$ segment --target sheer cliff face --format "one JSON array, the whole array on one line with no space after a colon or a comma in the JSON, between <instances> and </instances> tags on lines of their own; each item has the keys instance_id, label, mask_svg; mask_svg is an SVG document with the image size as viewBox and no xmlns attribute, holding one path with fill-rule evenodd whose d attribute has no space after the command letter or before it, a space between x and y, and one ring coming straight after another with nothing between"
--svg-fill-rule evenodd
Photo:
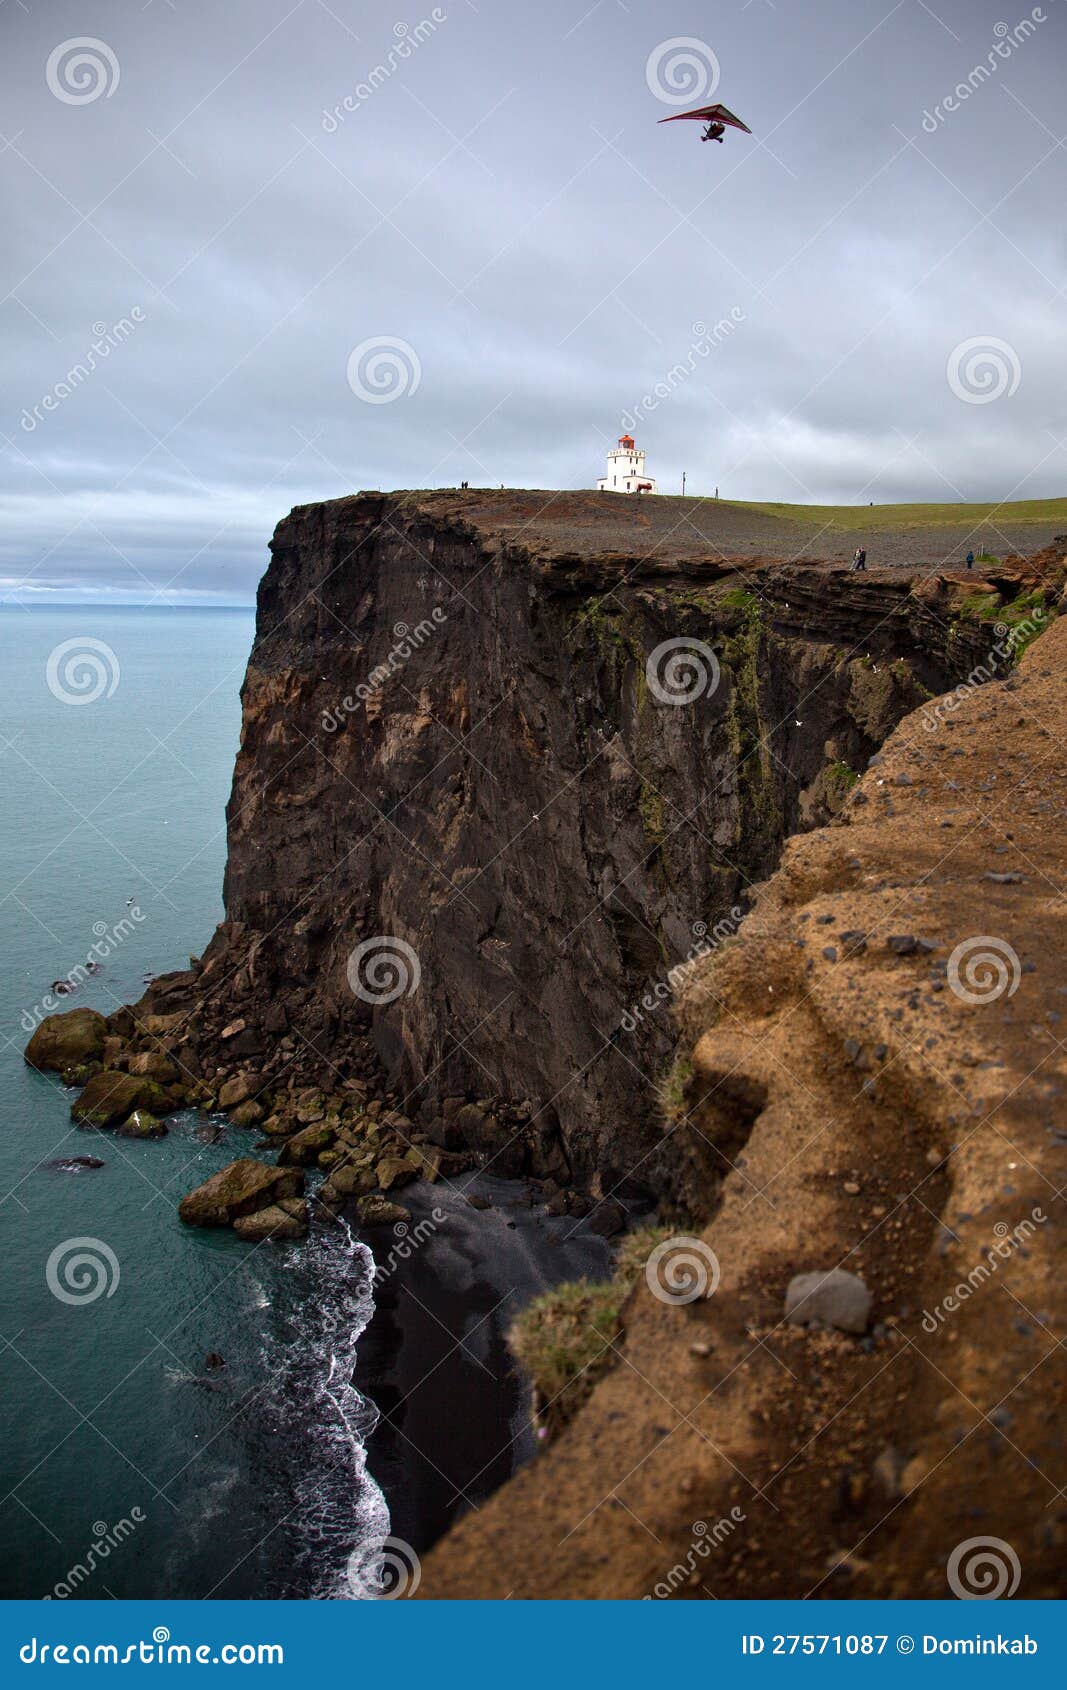
<instances>
[{"instance_id":1,"label":"sheer cliff face","mask_svg":"<svg viewBox=\"0 0 1067 1690\"><path fill-rule=\"evenodd\" d=\"M470 505L432 495L364 495L296 510L279 526L260 593L257 634L245 685L243 738L228 815L227 926L214 947L245 968L239 983L274 1006L268 1030L301 1034L324 1075L348 1073L350 1052L367 1031L408 1112L450 1096L531 1103L527 1158L563 1154L576 1179L653 1185L660 1098L673 1047L666 973L731 933L750 886L773 869L787 833L829 818L899 717L967 671L989 640L972 640L950 616L943 586L913 591L907 572L863 578L809 564L643 557L638 533L631 554L561 553L513 526L508 540Z\"/></svg>"}]
</instances>

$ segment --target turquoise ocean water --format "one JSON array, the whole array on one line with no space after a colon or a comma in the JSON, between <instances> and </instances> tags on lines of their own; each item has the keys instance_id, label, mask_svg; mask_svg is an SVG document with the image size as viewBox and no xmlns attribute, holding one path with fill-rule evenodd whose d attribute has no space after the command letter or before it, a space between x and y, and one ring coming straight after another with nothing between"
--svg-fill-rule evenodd
<instances>
[{"instance_id":1,"label":"turquoise ocean water","mask_svg":"<svg viewBox=\"0 0 1067 1690\"><path fill-rule=\"evenodd\" d=\"M248 1249L228 1235L184 1229L175 1214L179 1196L255 1141L231 1128L215 1146L195 1137L202 1118L183 1114L164 1141L138 1142L72 1128L63 1086L26 1068L21 1053L51 984L85 961L95 943L101 969L59 1007L86 1004L106 1012L139 996L145 976L178 967L206 944L221 913L224 813L240 726L239 689L254 629L251 611L74 607L0 608L0 671L3 677L0 1032L0 1219L4 1260L0 1379L6 1429L0 1450L0 1596L327 1596L343 1590L347 1553L367 1533L388 1529L383 1498L363 1469L363 1442L375 1412L350 1386L354 1346L370 1314L368 1251L343 1231L314 1236L304 1250ZM65 1171L49 1164L88 1154L104 1160L99 1170ZM225 1368L205 1369L207 1352L221 1352Z\"/></svg>"}]
</instances>

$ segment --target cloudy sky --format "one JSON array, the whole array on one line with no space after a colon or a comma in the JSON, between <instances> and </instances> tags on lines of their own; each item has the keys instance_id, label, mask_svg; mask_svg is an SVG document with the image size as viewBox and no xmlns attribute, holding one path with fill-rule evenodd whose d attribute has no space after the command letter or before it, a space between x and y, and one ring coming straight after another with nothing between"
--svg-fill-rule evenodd
<instances>
[{"instance_id":1,"label":"cloudy sky","mask_svg":"<svg viewBox=\"0 0 1067 1690\"><path fill-rule=\"evenodd\" d=\"M1067 58L1067 0L811 0L677 0L441 0L226 0L2 0L0 7L3 388L0 577L8 594L248 602L275 522L294 504L364 488L474 484L589 487L627 418L662 486L750 499L825 501L1043 497L1067 493L1063 71ZM755 132L702 146L698 126L656 120L712 97L725 101Z\"/></svg>"}]
</instances>

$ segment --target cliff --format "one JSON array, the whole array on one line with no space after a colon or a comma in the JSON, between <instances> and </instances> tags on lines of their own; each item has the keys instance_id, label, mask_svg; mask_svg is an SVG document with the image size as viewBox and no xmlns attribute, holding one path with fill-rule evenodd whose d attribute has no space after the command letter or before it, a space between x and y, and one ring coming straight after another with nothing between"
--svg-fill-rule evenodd
<instances>
[{"instance_id":1,"label":"cliff","mask_svg":"<svg viewBox=\"0 0 1067 1690\"><path fill-rule=\"evenodd\" d=\"M629 1180L659 1193L664 1178L642 1160L658 1138L659 1095L675 1038L656 986L744 903L796 827L827 818L896 721L922 698L962 678L989 651L989 627L958 615L962 583L912 570L858 576L816 565L723 556L685 531L673 556L644 532L645 512L630 504L631 551L600 551L624 517L595 495L559 496L551 517L528 515L529 495L366 495L295 510L275 534L243 696L244 726L230 807L225 929L206 955L273 1017L263 1031L296 1037L312 1077L326 1086L351 1073L361 1039L370 1038L389 1087L429 1117L451 1096L480 1099L486 1120L473 1135L501 1171L558 1169L598 1188ZM646 663L668 642L696 654L692 702L680 707L656 695ZM349 981L352 953L375 938L356 975L395 952L405 990L387 1002L389 980Z\"/></svg>"},{"instance_id":2,"label":"cliff","mask_svg":"<svg viewBox=\"0 0 1067 1690\"><path fill-rule=\"evenodd\" d=\"M1028 1595L1051 1594L1061 1542L1062 1293L1053 1266L1061 1217L1062 762L1067 630L1052 620L1064 585L1064 543L969 574L929 555L862 575L799 553L791 532L728 508L579 494L363 494L294 511L277 529L261 589L228 822L225 922L189 970L154 981L139 1004L86 1025L57 1016L36 1034L29 1057L87 1085L94 1119L197 1102L262 1130L287 1169L319 1165L329 1180L310 1205L296 1179L251 1159L231 1164L226 1191L193 1193L182 1212L260 1238L357 1199L364 1224L405 1217L387 1193L420 1175L450 1178L472 1163L533 1178L556 1211L617 1229L619 1196L642 1197L695 1246L713 1295L681 1303L639 1273L600 1383L541 1459L453 1532L428 1561L429 1595L641 1596L696 1557L672 1595L944 1594L946 1556L964 1539L993 1534L1022 1559ZM795 1275L843 1267L865 1282L874 1304L849 1333L785 1322L785 1297ZM973 989L970 946L1012 989ZM710 1566L693 1546L722 1520Z\"/></svg>"},{"instance_id":3,"label":"cliff","mask_svg":"<svg viewBox=\"0 0 1067 1690\"><path fill-rule=\"evenodd\" d=\"M616 1362L561 1439L433 1552L422 1594L539 1597L1061 1596L1064 1540L1064 1190L1067 1156L1064 1044L1067 626L1054 624L1009 676L905 717L832 825L791 841L733 944L695 966L680 999L679 1025L692 1072L668 1132L718 1186L720 1207L689 1247L707 1295L681 1303L655 1275L640 1279L626 1306ZM785 1297L794 1274L840 1269L860 1277L874 1299L865 1335L788 1323Z\"/></svg>"}]
</instances>

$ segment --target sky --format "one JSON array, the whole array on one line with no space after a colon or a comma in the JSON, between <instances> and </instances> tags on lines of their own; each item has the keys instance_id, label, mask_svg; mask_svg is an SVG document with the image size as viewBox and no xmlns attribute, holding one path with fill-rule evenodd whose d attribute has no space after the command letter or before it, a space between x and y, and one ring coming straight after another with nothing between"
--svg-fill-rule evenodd
<instances>
[{"instance_id":1,"label":"sky","mask_svg":"<svg viewBox=\"0 0 1067 1690\"><path fill-rule=\"evenodd\" d=\"M369 488L487 485L592 487L618 434L634 431L662 491L692 493L797 503L1034 498L1067 494L1063 69L1067 61L1067 0L810 0L721 0L716 5L606 0L360 0L0 0L0 188L5 239L0 264L0 598L221 604L252 602L274 525L293 505ZM704 146L698 125L657 120L720 99L752 129Z\"/></svg>"}]
</instances>

